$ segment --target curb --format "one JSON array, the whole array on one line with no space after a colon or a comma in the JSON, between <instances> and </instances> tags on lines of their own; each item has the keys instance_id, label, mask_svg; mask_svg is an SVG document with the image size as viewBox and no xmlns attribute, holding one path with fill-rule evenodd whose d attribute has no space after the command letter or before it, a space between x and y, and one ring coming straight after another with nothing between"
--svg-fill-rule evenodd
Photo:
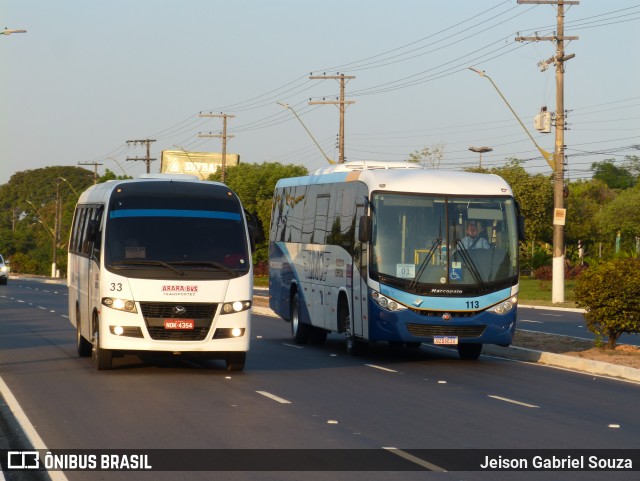
<instances>
[{"instance_id":1,"label":"curb","mask_svg":"<svg viewBox=\"0 0 640 481\"><path fill-rule=\"evenodd\" d=\"M502 347L494 345L484 345L482 354L526 362L538 363L554 367L558 367L595 375L626 380L640 383L640 369L617 365L604 362L585 359L577 357L539 351L516 347Z\"/></svg>"}]
</instances>

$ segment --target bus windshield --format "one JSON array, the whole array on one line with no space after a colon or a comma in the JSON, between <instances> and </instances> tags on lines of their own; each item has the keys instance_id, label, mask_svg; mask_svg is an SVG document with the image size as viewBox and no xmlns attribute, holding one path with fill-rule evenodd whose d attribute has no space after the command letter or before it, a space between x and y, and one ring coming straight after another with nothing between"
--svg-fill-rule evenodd
<instances>
[{"instance_id":1,"label":"bus windshield","mask_svg":"<svg viewBox=\"0 0 640 481\"><path fill-rule=\"evenodd\" d=\"M223 279L236 277L248 273L250 266L250 257L241 207L236 198L220 195L212 196L210 189L199 192L197 186L189 186L193 191L188 195L163 195L161 184L153 183L154 192L140 191L131 187L115 192L111 200L105 237L105 268L117 273L143 278Z\"/></svg>"},{"instance_id":2,"label":"bus windshield","mask_svg":"<svg viewBox=\"0 0 640 481\"><path fill-rule=\"evenodd\" d=\"M373 193L371 205L372 221L371 257L370 261L372 277L414 292L437 292L434 286L446 286L447 294L455 287L466 287L482 291L488 284L493 288L511 283L518 274L518 238L515 203L512 197L468 197L388 193Z\"/></svg>"}]
</instances>

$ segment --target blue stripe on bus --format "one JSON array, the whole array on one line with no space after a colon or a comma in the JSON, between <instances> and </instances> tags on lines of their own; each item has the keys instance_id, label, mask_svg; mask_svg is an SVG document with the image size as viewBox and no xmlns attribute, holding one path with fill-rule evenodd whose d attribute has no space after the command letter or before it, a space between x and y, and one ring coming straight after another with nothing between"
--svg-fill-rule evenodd
<instances>
[{"instance_id":1,"label":"blue stripe on bus","mask_svg":"<svg viewBox=\"0 0 640 481\"><path fill-rule=\"evenodd\" d=\"M130 209L126 210L115 210L110 212L110 218L154 217L182 217L219 219L239 221L241 218L239 213L226 212L220 211L188 210L158 209Z\"/></svg>"},{"instance_id":2,"label":"blue stripe on bus","mask_svg":"<svg viewBox=\"0 0 640 481\"><path fill-rule=\"evenodd\" d=\"M446 297L424 296L417 295L406 292L387 285L380 284L380 292L384 295L394 299L410 307L418 309L433 310L468 311L470 308L468 303L471 301L478 301L478 306L474 310L483 310L507 299L511 296L511 287L507 288L488 294L475 297Z\"/></svg>"}]
</instances>

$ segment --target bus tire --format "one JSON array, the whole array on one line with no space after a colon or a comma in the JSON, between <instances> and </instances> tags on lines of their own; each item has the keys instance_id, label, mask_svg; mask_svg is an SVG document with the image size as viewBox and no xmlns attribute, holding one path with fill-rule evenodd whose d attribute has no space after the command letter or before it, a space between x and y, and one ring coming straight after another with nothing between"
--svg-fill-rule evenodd
<instances>
[{"instance_id":1,"label":"bus tire","mask_svg":"<svg viewBox=\"0 0 640 481\"><path fill-rule=\"evenodd\" d=\"M311 326L309 337L309 343L319 345L324 344L326 340L328 332L324 329L315 326Z\"/></svg>"},{"instance_id":2,"label":"bus tire","mask_svg":"<svg viewBox=\"0 0 640 481\"><path fill-rule=\"evenodd\" d=\"M226 356L226 371L241 371L244 369L246 360L246 352L229 352Z\"/></svg>"},{"instance_id":3,"label":"bus tire","mask_svg":"<svg viewBox=\"0 0 640 481\"><path fill-rule=\"evenodd\" d=\"M474 343L470 344L459 344L457 350L458 348L459 357L464 360L477 360L481 353L483 344L479 343Z\"/></svg>"},{"instance_id":4,"label":"bus tire","mask_svg":"<svg viewBox=\"0 0 640 481\"><path fill-rule=\"evenodd\" d=\"M299 314L299 297L297 292L295 292L291 300L291 318L290 320L292 340L297 344L306 344L309 340L309 336L310 326L307 325L301 322Z\"/></svg>"},{"instance_id":5,"label":"bus tire","mask_svg":"<svg viewBox=\"0 0 640 481\"><path fill-rule=\"evenodd\" d=\"M93 324L94 336L93 335L92 357L96 370L107 370L111 369L112 365L113 354L111 350L100 348L99 325L99 319L95 315Z\"/></svg>"},{"instance_id":6,"label":"bus tire","mask_svg":"<svg viewBox=\"0 0 640 481\"><path fill-rule=\"evenodd\" d=\"M76 306L76 326L77 334L76 338L77 344L77 352L79 357L88 357L92 355L92 347L91 343L84 338L81 333L81 321L79 311Z\"/></svg>"}]
</instances>

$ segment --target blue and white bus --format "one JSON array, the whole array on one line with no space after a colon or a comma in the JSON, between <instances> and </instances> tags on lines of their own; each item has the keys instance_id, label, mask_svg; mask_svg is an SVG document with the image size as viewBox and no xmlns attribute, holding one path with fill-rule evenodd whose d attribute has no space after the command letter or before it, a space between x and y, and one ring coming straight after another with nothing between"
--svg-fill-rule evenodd
<instances>
[{"instance_id":1,"label":"blue and white bus","mask_svg":"<svg viewBox=\"0 0 640 481\"><path fill-rule=\"evenodd\" d=\"M518 287L518 241L523 235L523 221L509 185L496 175L424 169L409 163L373 163L350 162L321 169L310 176L281 179L275 189L271 218L269 252L269 284L270 308L290 323L292 337L296 343L323 343L329 332L344 333L348 352L358 354L371 342L385 341L397 346L418 347L423 343L456 346L462 359L478 359L483 344L510 345L515 331ZM464 235L472 226L477 230L475 240Z\"/></svg>"},{"instance_id":2,"label":"blue and white bus","mask_svg":"<svg viewBox=\"0 0 640 481\"><path fill-rule=\"evenodd\" d=\"M243 370L249 348L253 279L250 236L244 211L237 195L224 184L199 180L194 176L163 174L151 174L138 179L109 182L92 186L81 195L77 202L68 249L69 318L77 333L77 351L79 356L92 356L97 370L111 369L113 357L126 353L159 352L225 359L227 370Z\"/></svg>"}]
</instances>

